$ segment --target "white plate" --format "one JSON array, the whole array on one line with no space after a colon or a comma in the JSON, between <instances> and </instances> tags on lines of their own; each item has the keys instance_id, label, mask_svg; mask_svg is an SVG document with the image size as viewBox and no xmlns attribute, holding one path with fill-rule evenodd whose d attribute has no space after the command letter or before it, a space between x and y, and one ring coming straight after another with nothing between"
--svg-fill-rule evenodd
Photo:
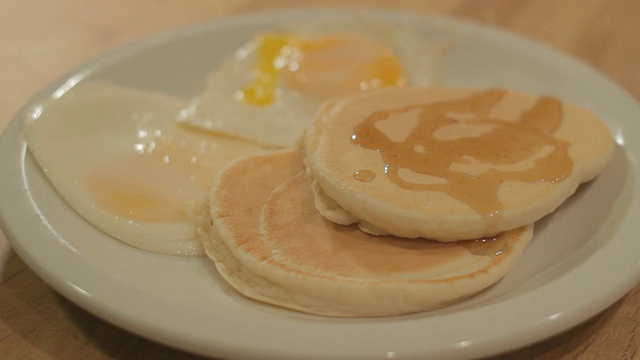
<instances>
[{"instance_id":1,"label":"white plate","mask_svg":"<svg viewBox=\"0 0 640 360\"><path fill-rule=\"evenodd\" d=\"M209 260L156 255L133 249L99 232L73 212L54 191L27 152L21 126L29 104L17 115L0 141L0 216L5 234L20 257L52 287L82 307L123 328L153 340L199 354L220 357L267 359L360 358L464 358L490 355L520 347L561 332L598 313L628 292L640 279L639 204L637 200L640 120L640 107L635 100L603 76L583 64L537 43L494 29L447 19L428 19L409 14L378 12L374 14L398 22L413 21L428 34L438 30L426 24L438 24L460 37L460 43L447 55L444 80L449 84L477 86L503 86L527 91L549 93L585 106L604 118L619 144L611 165L593 182L582 188L556 212L538 223L534 240L515 268L499 284L469 300L441 310L404 316L372 319L336 319L305 315L244 299L223 282ZM196 95L204 88L204 75L254 33L275 24L314 19L335 14L336 10L257 14L221 20L163 34L118 50L81 68L48 87L32 100L33 104L79 82L94 79L107 79L126 85L166 91L184 96Z\"/></svg>"}]
</instances>

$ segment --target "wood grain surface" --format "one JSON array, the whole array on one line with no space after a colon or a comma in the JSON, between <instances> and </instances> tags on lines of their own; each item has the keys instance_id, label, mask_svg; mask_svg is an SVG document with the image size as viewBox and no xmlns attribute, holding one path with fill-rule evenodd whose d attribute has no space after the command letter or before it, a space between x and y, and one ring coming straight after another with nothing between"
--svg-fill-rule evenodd
<instances>
[{"instance_id":1,"label":"wood grain surface","mask_svg":"<svg viewBox=\"0 0 640 360\"><path fill-rule=\"evenodd\" d=\"M442 14L496 26L542 42L578 58L603 72L635 97L640 100L640 0L544 0L368 1L283 1L186 0L178 1L148 0L23 0L0 0L0 131L4 129L20 106L44 86L88 60L122 45L157 32L197 22L213 20L219 17L268 9L333 7L338 6L386 8L428 14ZM54 291L28 268L10 247L4 235L0 233L0 359L193 359L197 357L151 342L119 329L77 307ZM522 359L640 359L640 285L596 317L566 332L539 343L496 357L503 360Z\"/></svg>"}]
</instances>

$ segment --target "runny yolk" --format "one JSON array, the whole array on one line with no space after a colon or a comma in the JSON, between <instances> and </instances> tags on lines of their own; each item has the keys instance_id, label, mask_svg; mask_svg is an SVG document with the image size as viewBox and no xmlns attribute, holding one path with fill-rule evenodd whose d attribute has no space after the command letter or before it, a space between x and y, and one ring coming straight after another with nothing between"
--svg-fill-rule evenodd
<instances>
[{"instance_id":1,"label":"runny yolk","mask_svg":"<svg viewBox=\"0 0 640 360\"><path fill-rule=\"evenodd\" d=\"M290 88L310 97L321 99L362 90L393 86L402 86L406 84L405 70L390 48L376 40L358 34L340 33L322 37L305 39L286 35L268 34L260 36L257 40L258 53L254 69L255 75L252 82L241 90L241 98L245 103L258 106L268 106L277 99L281 79Z\"/></svg>"}]
</instances>

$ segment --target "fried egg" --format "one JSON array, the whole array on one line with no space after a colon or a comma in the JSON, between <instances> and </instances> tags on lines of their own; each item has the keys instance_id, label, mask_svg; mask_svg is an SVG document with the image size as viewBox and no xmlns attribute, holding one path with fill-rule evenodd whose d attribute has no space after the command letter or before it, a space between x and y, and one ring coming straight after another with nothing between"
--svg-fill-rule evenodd
<instances>
[{"instance_id":1,"label":"fried egg","mask_svg":"<svg viewBox=\"0 0 640 360\"><path fill-rule=\"evenodd\" d=\"M157 253L177 255L204 255L203 249L196 232L192 213L193 209L206 200L211 181L219 168L229 160L263 150L253 144L194 131L178 126L174 120L175 114L186 105L186 101L163 94L131 89L104 82L98 82L77 86L58 99L44 102L35 107L27 120L25 132L29 150L57 191L74 210L96 227L108 234L135 247Z\"/></svg>"},{"instance_id":2,"label":"fried egg","mask_svg":"<svg viewBox=\"0 0 640 360\"><path fill-rule=\"evenodd\" d=\"M422 34L407 26L401 26L370 20L351 19L340 21L329 21L306 26L285 28L257 34L253 39L243 46L219 68L209 76L206 91L178 114L178 121L185 125L207 131L252 141L269 147L280 148L294 146L300 135L309 125L317 108L327 98L359 91L387 87L398 87L410 84L430 84L437 82L438 64L445 48L442 43L431 42Z\"/></svg>"}]
</instances>

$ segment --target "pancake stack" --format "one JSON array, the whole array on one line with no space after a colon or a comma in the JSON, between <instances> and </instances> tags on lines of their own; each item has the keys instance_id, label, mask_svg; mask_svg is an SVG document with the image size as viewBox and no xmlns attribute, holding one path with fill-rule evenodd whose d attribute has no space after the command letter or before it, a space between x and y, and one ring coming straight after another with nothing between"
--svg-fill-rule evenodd
<instances>
[{"instance_id":1,"label":"pancake stack","mask_svg":"<svg viewBox=\"0 0 640 360\"><path fill-rule=\"evenodd\" d=\"M327 316L386 316L430 310L470 297L500 280L514 265L533 237L533 223L557 208L583 182L593 179L607 165L613 150L611 135L599 119L585 110L551 97L531 95L498 89L413 88L374 90L329 100L321 107L299 148L247 156L226 166L218 175L210 191L209 208L204 212L199 229L205 249L226 281L243 295L257 300L300 311Z\"/></svg>"}]
</instances>

